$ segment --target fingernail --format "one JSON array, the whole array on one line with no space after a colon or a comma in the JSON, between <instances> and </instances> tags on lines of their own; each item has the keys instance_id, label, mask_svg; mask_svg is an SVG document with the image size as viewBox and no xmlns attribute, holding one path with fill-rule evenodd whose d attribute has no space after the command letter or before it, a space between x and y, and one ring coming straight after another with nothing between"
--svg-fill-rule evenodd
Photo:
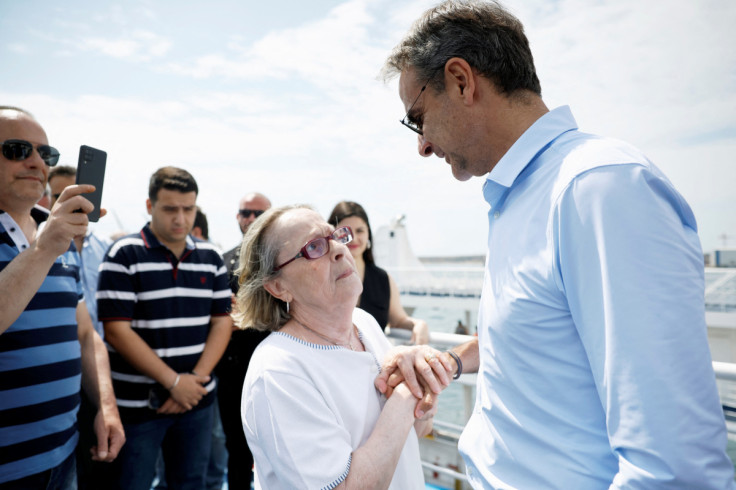
<instances>
[{"instance_id":1,"label":"fingernail","mask_svg":"<svg viewBox=\"0 0 736 490\"><path fill-rule=\"evenodd\" d=\"M420 418L424 416L425 414L425 412L421 410L420 410L416 413L418 413L418 417L416 418Z\"/></svg>"},{"instance_id":2,"label":"fingernail","mask_svg":"<svg viewBox=\"0 0 736 490\"><path fill-rule=\"evenodd\" d=\"M99 458L101 459L105 459L107 457L108 453L104 451L103 451L99 453Z\"/></svg>"}]
</instances>

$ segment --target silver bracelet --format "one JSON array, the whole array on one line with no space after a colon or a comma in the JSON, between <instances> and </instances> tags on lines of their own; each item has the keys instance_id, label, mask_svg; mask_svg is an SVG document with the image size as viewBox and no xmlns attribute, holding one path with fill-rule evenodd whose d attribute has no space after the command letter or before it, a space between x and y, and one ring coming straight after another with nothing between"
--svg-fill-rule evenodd
<instances>
[{"instance_id":1,"label":"silver bracelet","mask_svg":"<svg viewBox=\"0 0 736 490\"><path fill-rule=\"evenodd\" d=\"M176 378L174 382L171 387L168 388L168 391L170 391L174 389L176 387L180 380L180 374L177 374Z\"/></svg>"}]
</instances>

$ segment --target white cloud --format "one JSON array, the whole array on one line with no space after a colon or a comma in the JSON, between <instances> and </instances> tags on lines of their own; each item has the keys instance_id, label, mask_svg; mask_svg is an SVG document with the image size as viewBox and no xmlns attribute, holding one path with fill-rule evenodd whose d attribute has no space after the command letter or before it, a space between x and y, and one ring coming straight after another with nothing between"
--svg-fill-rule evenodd
<instances>
[{"instance_id":1,"label":"white cloud","mask_svg":"<svg viewBox=\"0 0 736 490\"><path fill-rule=\"evenodd\" d=\"M163 56L168 52L172 45L171 41L167 39L150 32L142 31L136 31L126 37L115 39L110 39L98 37L86 37L79 40L77 47L82 50L95 51L105 55L120 59L126 59L132 61L150 61Z\"/></svg>"},{"instance_id":2,"label":"white cloud","mask_svg":"<svg viewBox=\"0 0 736 490\"><path fill-rule=\"evenodd\" d=\"M8 51L15 53L24 55L31 53L31 50L27 44L19 43L9 43L5 46Z\"/></svg>"}]
</instances>

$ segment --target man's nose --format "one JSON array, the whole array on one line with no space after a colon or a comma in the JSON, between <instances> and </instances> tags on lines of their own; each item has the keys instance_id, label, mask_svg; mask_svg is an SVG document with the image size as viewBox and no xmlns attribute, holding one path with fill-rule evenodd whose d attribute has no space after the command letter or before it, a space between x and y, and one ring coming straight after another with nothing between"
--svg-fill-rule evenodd
<instances>
[{"instance_id":1,"label":"man's nose","mask_svg":"<svg viewBox=\"0 0 736 490\"><path fill-rule=\"evenodd\" d=\"M430 157L433 153L432 145L426 139L423 135L418 135L418 151L420 155L424 157Z\"/></svg>"},{"instance_id":2,"label":"man's nose","mask_svg":"<svg viewBox=\"0 0 736 490\"><path fill-rule=\"evenodd\" d=\"M47 167L38 150L38 149L34 148L29 157L24 160L25 165L30 168L42 168Z\"/></svg>"}]
</instances>

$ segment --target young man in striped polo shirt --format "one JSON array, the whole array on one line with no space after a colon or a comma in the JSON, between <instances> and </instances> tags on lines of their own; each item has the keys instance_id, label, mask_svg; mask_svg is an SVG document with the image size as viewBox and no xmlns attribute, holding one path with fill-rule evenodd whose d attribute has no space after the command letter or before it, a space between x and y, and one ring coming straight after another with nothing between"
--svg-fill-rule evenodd
<instances>
[{"instance_id":1,"label":"young man in striped polo shirt","mask_svg":"<svg viewBox=\"0 0 736 490\"><path fill-rule=\"evenodd\" d=\"M71 186L64 190L50 213L34 206L44 192L50 167L58 161L58 152L49 146L44 130L30 114L18 108L0 107L0 288L0 489L61 489L73 478L74 451L78 438L76 420L79 403L80 379L98 412L96 421L97 445L92 449L93 459L108 462L115 458L125 440L112 389L107 353L101 339L94 329L83 298L79 266L72 239L85 234L92 204L79 194L93 190L93 186ZM45 219L48 223L40 233L37 226Z\"/></svg>"},{"instance_id":2,"label":"young man in striped polo shirt","mask_svg":"<svg viewBox=\"0 0 736 490\"><path fill-rule=\"evenodd\" d=\"M168 488L203 488L211 443L212 412L216 383L210 374L225 350L231 333L230 298L226 269L218 251L209 243L193 240L190 234L196 213L197 183L188 171L173 167L164 167L154 173L150 181L147 208L152 220L139 232L122 238L112 245L101 267L97 296L99 318L104 323L105 339L109 346L112 373L118 403L128 442L113 466L109 488L150 488L159 451L163 450Z\"/></svg>"}]
</instances>

